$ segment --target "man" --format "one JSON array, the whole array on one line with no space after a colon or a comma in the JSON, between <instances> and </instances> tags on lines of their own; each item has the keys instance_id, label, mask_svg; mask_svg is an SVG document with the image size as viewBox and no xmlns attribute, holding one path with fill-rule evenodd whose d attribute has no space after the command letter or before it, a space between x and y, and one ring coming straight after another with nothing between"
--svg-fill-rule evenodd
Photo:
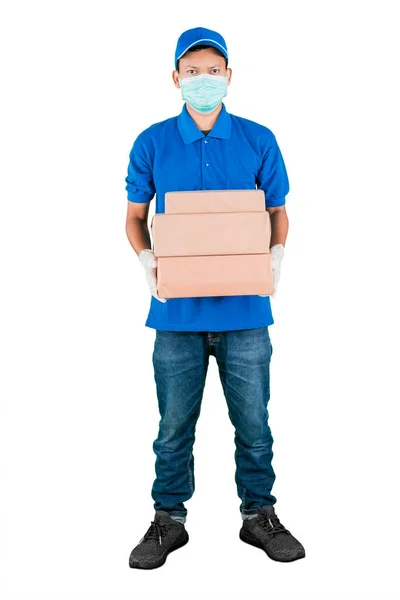
<instances>
[{"instance_id":1,"label":"man","mask_svg":"<svg viewBox=\"0 0 400 600\"><path fill-rule=\"evenodd\" d=\"M286 562L305 557L304 547L280 522L274 508L277 498L270 493L276 476L271 464L273 440L269 426L267 405L270 397L269 367L273 351L268 328L273 322L269 296L254 295L163 299L157 296L156 265L147 223L150 202L156 194L156 213L164 212L165 192L170 191L241 189L261 188L265 191L266 206L271 218L271 248L276 291L288 228L285 201L289 186L285 165L274 135L268 128L253 121L230 114L222 101L231 82L232 69L228 67L228 54L225 41L219 33L201 26L183 32L177 41L173 79L185 102L179 115L151 125L138 135L132 147L126 180L128 203L126 230L129 241L144 268L152 296L146 326L156 329L153 362L160 415L159 432L153 446L156 457L156 478L152 488L155 516L143 538L131 552L128 565L133 568L154 568L163 565L169 553L187 543L189 537L185 527L187 512L183 502L192 497L195 489L193 447L210 355L215 357L231 421L235 428L235 476L242 520L240 539L264 550L271 559Z\"/></svg>"}]
</instances>

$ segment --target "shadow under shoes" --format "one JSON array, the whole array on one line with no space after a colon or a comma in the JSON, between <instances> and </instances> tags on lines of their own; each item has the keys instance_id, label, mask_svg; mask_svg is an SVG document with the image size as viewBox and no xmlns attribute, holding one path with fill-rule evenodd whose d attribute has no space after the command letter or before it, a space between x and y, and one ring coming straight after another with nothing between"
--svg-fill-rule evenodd
<instances>
[{"instance_id":1,"label":"shadow under shoes","mask_svg":"<svg viewBox=\"0 0 400 600\"><path fill-rule=\"evenodd\" d=\"M186 544L189 540L189 536L183 523L173 519L168 512L160 510L155 512L155 519L151 523L149 528L138 544L132 551L129 558L129 564L130 568L151 569L164 565L168 554Z\"/></svg>"},{"instance_id":2,"label":"shadow under shoes","mask_svg":"<svg viewBox=\"0 0 400 600\"><path fill-rule=\"evenodd\" d=\"M257 507L258 516L248 519L244 519L242 527L239 533L240 540L264 550L271 559L283 562L288 562L305 557L305 550L303 546L280 522L273 505L266 505L261 507Z\"/></svg>"}]
</instances>

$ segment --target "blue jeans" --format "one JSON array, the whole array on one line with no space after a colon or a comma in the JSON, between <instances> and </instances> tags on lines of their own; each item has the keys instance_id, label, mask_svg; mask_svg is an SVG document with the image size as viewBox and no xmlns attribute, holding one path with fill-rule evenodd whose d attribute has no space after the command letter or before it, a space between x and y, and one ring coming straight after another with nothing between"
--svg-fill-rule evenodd
<instances>
[{"instance_id":1,"label":"blue jeans","mask_svg":"<svg viewBox=\"0 0 400 600\"><path fill-rule=\"evenodd\" d=\"M195 439L195 429L200 412L210 354L215 357L230 419L235 429L235 479L238 495L241 500L239 509L243 518L257 513L256 507L276 503L276 498L270 493L276 477L271 463L273 456L273 439L269 425L267 405L270 397L270 363L273 350L267 326L259 328L218 332L184 332L156 330L153 358L154 371L160 416L158 436L152 447L156 455L155 469L156 475L151 491L155 510L164 510L185 523L187 512L183 502L192 497L195 487L193 447Z\"/></svg>"}]
</instances>

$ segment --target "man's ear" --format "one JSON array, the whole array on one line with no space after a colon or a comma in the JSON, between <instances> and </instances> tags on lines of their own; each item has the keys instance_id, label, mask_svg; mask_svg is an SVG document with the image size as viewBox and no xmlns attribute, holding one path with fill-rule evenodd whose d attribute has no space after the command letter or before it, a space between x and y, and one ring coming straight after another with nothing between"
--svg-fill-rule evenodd
<instances>
[{"instance_id":1,"label":"man's ear","mask_svg":"<svg viewBox=\"0 0 400 600\"><path fill-rule=\"evenodd\" d=\"M178 80L179 78L179 74L177 70L176 69L172 72L172 76L174 84L177 88L180 88L180 85Z\"/></svg>"}]
</instances>

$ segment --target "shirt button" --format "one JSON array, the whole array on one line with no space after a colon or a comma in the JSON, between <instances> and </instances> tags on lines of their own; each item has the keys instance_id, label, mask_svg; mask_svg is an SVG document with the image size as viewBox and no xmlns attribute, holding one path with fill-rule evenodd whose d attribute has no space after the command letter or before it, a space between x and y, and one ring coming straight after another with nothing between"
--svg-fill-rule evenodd
<instances>
[{"instance_id":1,"label":"shirt button","mask_svg":"<svg viewBox=\"0 0 400 600\"><path fill-rule=\"evenodd\" d=\"M206 144L209 142L206 140L203 142Z\"/></svg>"},{"instance_id":2,"label":"shirt button","mask_svg":"<svg viewBox=\"0 0 400 600\"><path fill-rule=\"evenodd\" d=\"M209 163L206 163L206 166L209 166Z\"/></svg>"}]
</instances>

